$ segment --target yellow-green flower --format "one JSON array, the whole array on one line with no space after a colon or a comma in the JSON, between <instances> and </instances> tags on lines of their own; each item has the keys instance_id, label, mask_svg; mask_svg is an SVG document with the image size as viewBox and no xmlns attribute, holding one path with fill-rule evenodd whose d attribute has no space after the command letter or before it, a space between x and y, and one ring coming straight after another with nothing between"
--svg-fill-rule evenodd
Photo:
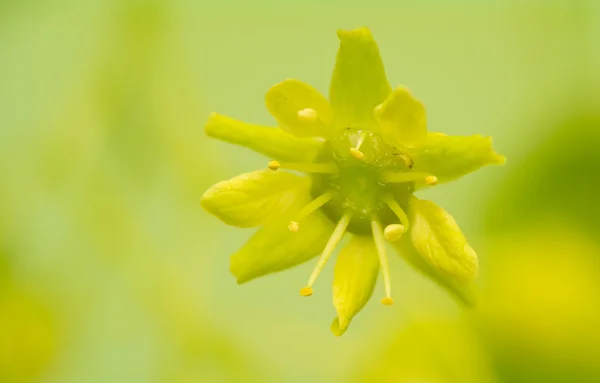
<instances>
[{"instance_id":1,"label":"yellow-green flower","mask_svg":"<svg viewBox=\"0 0 600 383\"><path fill-rule=\"evenodd\" d=\"M340 44L328 99L310 86L292 78L276 85L267 92L266 104L280 129L244 123L218 114L212 114L205 128L209 136L247 147L272 158L267 168L241 175L215 185L202 196L202 206L227 224L239 227L261 227L231 259L231 271L241 283L300 264L320 254L317 265L300 295L311 296L318 276L346 232L354 235L338 255L334 271L333 302L338 314L332 325L333 334L342 335L353 318L370 299L380 270L385 288L385 297L380 301L388 306L393 303L385 240L389 240L406 260L468 304L474 304L474 299L470 284L477 275L478 266L477 257L451 215L430 201L417 199L412 193L421 189L458 178L487 164L502 164L505 159L493 150L491 138L478 135L463 137L427 132L425 108L403 85L392 90L387 79L377 45L367 27L338 33Z\"/></svg>"}]
</instances>

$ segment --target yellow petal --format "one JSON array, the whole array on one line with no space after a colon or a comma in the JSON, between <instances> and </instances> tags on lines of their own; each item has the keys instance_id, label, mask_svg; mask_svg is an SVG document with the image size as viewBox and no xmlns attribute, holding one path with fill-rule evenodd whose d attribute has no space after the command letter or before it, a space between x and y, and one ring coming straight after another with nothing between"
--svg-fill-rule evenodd
<instances>
[{"instance_id":1,"label":"yellow petal","mask_svg":"<svg viewBox=\"0 0 600 383\"><path fill-rule=\"evenodd\" d=\"M369 30L365 27L347 31L343 30L338 31L338 36L340 40L340 45L330 87L330 104L339 127L350 127L360 129L378 130L378 125L375 120L374 113L374 108L386 100L391 89L386 76L385 71L378 47Z\"/></svg>"},{"instance_id":2,"label":"yellow petal","mask_svg":"<svg viewBox=\"0 0 600 383\"><path fill-rule=\"evenodd\" d=\"M464 281L472 281L478 274L478 261L476 253L467 242L465 237L452 216L433 202L412 197L409 204L409 212L411 223L411 239L415 248L432 267L442 273Z\"/></svg>"},{"instance_id":3,"label":"yellow petal","mask_svg":"<svg viewBox=\"0 0 600 383\"><path fill-rule=\"evenodd\" d=\"M229 225L245 228L258 226L264 223L274 216L278 216L289 209L295 202L299 195L306 194L309 186L308 178L285 172L274 172L268 169L264 169L240 175L228 180L217 183L204 193L201 200L201 205L209 212Z\"/></svg>"},{"instance_id":4,"label":"yellow petal","mask_svg":"<svg viewBox=\"0 0 600 383\"><path fill-rule=\"evenodd\" d=\"M375 114L380 125L381 133L384 140L390 145L398 147L413 147L423 143L426 139L427 135L426 116L424 105L412 95L408 89L404 87L398 87L395 91L390 94L386 101L375 108Z\"/></svg>"},{"instance_id":5,"label":"yellow petal","mask_svg":"<svg viewBox=\"0 0 600 383\"><path fill-rule=\"evenodd\" d=\"M334 131L332 113L327 99L315 89L309 85L294 79L288 79L271 88L267 93L266 98L266 104L269 111L275 118L282 129L291 134L298 137L330 137Z\"/></svg>"},{"instance_id":6,"label":"yellow petal","mask_svg":"<svg viewBox=\"0 0 600 383\"><path fill-rule=\"evenodd\" d=\"M349 244L340 252L335 266L333 286L333 302L338 314L332 325L331 330L336 336L340 336L345 332L354 316L360 311L370 298L376 283L379 269L379 260L373 238L365 236L354 236Z\"/></svg>"},{"instance_id":7,"label":"yellow petal","mask_svg":"<svg viewBox=\"0 0 600 383\"><path fill-rule=\"evenodd\" d=\"M472 307L476 305L476 297L473 284L470 282L465 282L446 274L442 273L433 267L417 252L408 236L405 236L400 240L392 244L402 258L404 258L411 266L436 283L443 287L463 304L468 307Z\"/></svg>"},{"instance_id":8,"label":"yellow petal","mask_svg":"<svg viewBox=\"0 0 600 383\"><path fill-rule=\"evenodd\" d=\"M409 151L414 164L412 171L426 173L436 176L438 184L459 178L484 166L493 164L500 165L506 161L505 157L495 152L492 145L492 138L479 135L467 136L448 136L438 133L428 133L426 142L421 146ZM417 188L425 186L421 183Z\"/></svg>"},{"instance_id":9,"label":"yellow petal","mask_svg":"<svg viewBox=\"0 0 600 383\"><path fill-rule=\"evenodd\" d=\"M297 202L287 213L272 221L257 231L239 251L232 255L230 262L230 269L240 284L261 276L283 270L294 266L313 258L323 250L334 228L330 220L318 210L302 220L300 229L296 232L289 231L288 225L298 211L309 202L308 192L303 198L298 198Z\"/></svg>"},{"instance_id":10,"label":"yellow petal","mask_svg":"<svg viewBox=\"0 0 600 383\"><path fill-rule=\"evenodd\" d=\"M321 146L321 143L312 139L300 139L285 132L280 129L245 123L216 113L212 113L205 127L205 131L208 136L219 139L223 141L247 147L268 157L286 161L297 162L303 162L310 161L315 157Z\"/></svg>"}]
</instances>

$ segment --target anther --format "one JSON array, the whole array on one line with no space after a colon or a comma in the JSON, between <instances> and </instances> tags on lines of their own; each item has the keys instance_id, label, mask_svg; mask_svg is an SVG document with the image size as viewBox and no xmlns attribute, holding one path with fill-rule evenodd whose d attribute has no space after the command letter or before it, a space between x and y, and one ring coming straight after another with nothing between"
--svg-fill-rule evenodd
<instances>
[{"instance_id":1,"label":"anther","mask_svg":"<svg viewBox=\"0 0 600 383\"><path fill-rule=\"evenodd\" d=\"M425 183L428 185L433 185L437 184L438 180L438 178L436 176L432 175L425 177Z\"/></svg>"},{"instance_id":2,"label":"anther","mask_svg":"<svg viewBox=\"0 0 600 383\"><path fill-rule=\"evenodd\" d=\"M277 171L281 166L281 164L277 161L273 160L275 161L270 161L268 164L268 168L273 171Z\"/></svg>"},{"instance_id":3,"label":"anther","mask_svg":"<svg viewBox=\"0 0 600 383\"><path fill-rule=\"evenodd\" d=\"M298 111L297 114L299 120L305 122L315 122L317 119L317 113L315 109L310 108L306 108Z\"/></svg>"},{"instance_id":4,"label":"anther","mask_svg":"<svg viewBox=\"0 0 600 383\"><path fill-rule=\"evenodd\" d=\"M402 238L402 237L406 231L404 226L401 224L391 224L387 226L386 226L384 230L383 235L386 240L390 242L394 242Z\"/></svg>"},{"instance_id":5,"label":"anther","mask_svg":"<svg viewBox=\"0 0 600 383\"><path fill-rule=\"evenodd\" d=\"M393 298L389 297L385 297L381 299L381 302L383 305L390 306L394 304L394 302Z\"/></svg>"},{"instance_id":6,"label":"anther","mask_svg":"<svg viewBox=\"0 0 600 383\"><path fill-rule=\"evenodd\" d=\"M364 155L361 151L356 148L350 148L350 154L355 158L359 160L363 159Z\"/></svg>"},{"instance_id":7,"label":"anther","mask_svg":"<svg viewBox=\"0 0 600 383\"><path fill-rule=\"evenodd\" d=\"M300 289L300 295L306 297L313 295L313 289L310 287L305 287Z\"/></svg>"}]
</instances>

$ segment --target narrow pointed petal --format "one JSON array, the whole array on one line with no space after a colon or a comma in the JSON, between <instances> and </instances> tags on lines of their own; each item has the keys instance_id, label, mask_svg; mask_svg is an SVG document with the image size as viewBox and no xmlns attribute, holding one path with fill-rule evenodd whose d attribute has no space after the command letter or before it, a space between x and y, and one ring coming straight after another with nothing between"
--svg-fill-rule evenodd
<instances>
[{"instance_id":1,"label":"narrow pointed petal","mask_svg":"<svg viewBox=\"0 0 600 383\"><path fill-rule=\"evenodd\" d=\"M380 125L381 133L384 140L390 145L398 147L413 147L421 144L426 141L427 133L426 114L424 105L412 95L410 91L404 87L397 87L382 104L375 108L375 114Z\"/></svg>"},{"instance_id":2,"label":"narrow pointed petal","mask_svg":"<svg viewBox=\"0 0 600 383\"><path fill-rule=\"evenodd\" d=\"M282 129L291 134L298 137L331 137L334 132L333 117L329 104L326 98L315 89L309 85L294 79L288 79L271 88L267 93L266 98L266 104L269 111L275 118Z\"/></svg>"},{"instance_id":3,"label":"narrow pointed petal","mask_svg":"<svg viewBox=\"0 0 600 383\"><path fill-rule=\"evenodd\" d=\"M312 139L301 139L291 135L277 128L250 124L239 121L216 113L212 113L205 127L205 131L208 136L219 139L223 141L249 148L268 157L284 161L299 162L311 161L315 157L322 143Z\"/></svg>"},{"instance_id":4,"label":"narrow pointed petal","mask_svg":"<svg viewBox=\"0 0 600 383\"><path fill-rule=\"evenodd\" d=\"M436 176L439 183L457 179L484 166L493 164L500 165L506 161L505 157L495 152L492 145L492 138L479 135L467 136L448 136L438 133L429 133L425 144L417 148L410 152L414 165L412 170L415 172L421 172L431 174Z\"/></svg>"},{"instance_id":5,"label":"narrow pointed petal","mask_svg":"<svg viewBox=\"0 0 600 383\"><path fill-rule=\"evenodd\" d=\"M258 226L283 213L291 207L299 196L306 194L309 186L309 178L282 171L275 172L265 169L239 175L229 180L217 183L205 192L201 199L201 205L210 213L214 215L225 223L233 226L245 228Z\"/></svg>"},{"instance_id":6,"label":"narrow pointed petal","mask_svg":"<svg viewBox=\"0 0 600 383\"><path fill-rule=\"evenodd\" d=\"M435 269L417 252L412 243L408 235L392 244L401 257L405 259L410 265L430 279L445 289L462 304L468 307L473 307L477 304L474 290L474 286L472 282L465 282L451 276L445 274Z\"/></svg>"},{"instance_id":7,"label":"narrow pointed petal","mask_svg":"<svg viewBox=\"0 0 600 383\"><path fill-rule=\"evenodd\" d=\"M378 47L369 29L363 27L358 29L337 31L340 41L340 45L330 87L330 104L339 127L351 127L359 129L368 129L377 130L378 126L375 120L374 111L375 107L385 101L391 90L385 71Z\"/></svg>"},{"instance_id":8,"label":"narrow pointed petal","mask_svg":"<svg viewBox=\"0 0 600 383\"><path fill-rule=\"evenodd\" d=\"M311 259L320 254L327 242L334 228L332 223L319 211L315 212L303 219L297 232L290 231L288 227L289 223L302 206L310 202L307 194L285 215L282 215L279 219L273 220L257 231L239 251L232 255L230 262L230 269L240 284L247 282L258 277L290 268Z\"/></svg>"},{"instance_id":9,"label":"narrow pointed petal","mask_svg":"<svg viewBox=\"0 0 600 383\"><path fill-rule=\"evenodd\" d=\"M333 322L331 329L336 336L341 336L347 329L353 317L361 310L371 297L376 283L379 270L379 261L374 241L371 237L363 236L353 236L351 242L340 252L335 266L333 286L333 303L338 315Z\"/></svg>"},{"instance_id":10,"label":"narrow pointed petal","mask_svg":"<svg viewBox=\"0 0 600 383\"><path fill-rule=\"evenodd\" d=\"M462 281L472 281L478 274L478 261L476 253L467 242L465 237L452 216L433 202L412 197L409 203L409 214L412 225L410 235L413 244L418 253L437 271Z\"/></svg>"}]
</instances>

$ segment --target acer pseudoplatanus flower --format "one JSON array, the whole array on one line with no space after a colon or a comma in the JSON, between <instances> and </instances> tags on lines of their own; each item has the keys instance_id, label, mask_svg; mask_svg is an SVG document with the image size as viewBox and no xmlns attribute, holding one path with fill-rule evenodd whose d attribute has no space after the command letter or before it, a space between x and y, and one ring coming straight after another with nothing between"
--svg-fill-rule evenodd
<instances>
[{"instance_id":1,"label":"acer pseudoplatanus flower","mask_svg":"<svg viewBox=\"0 0 600 383\"><path fill-rule=\"evenodd\" d=\"M205 192L201 201L203 207L227 224L239 227L261 227L244 246L231 257L231 271L240 283L294 266L319 256L315 269L299 294L311 296L316 280L344 235L348 232L353 237L338 254L334 270L333 302L338 314L332 325L333 334L341 335L371 296L379 273L381 273L386 294L380 301L387 306L393 303L386 242L390 242L397 252L412 265L447 289L467 305L475 304L471 284L478 272L477 255L467 242L452 216L433 202L417 198L414 193L422 189L453 180L488 164L502 164L505 159L493 150L491 138L478 135L463 137L427 132L425 108L403 85L392 89L388 82L378 48L369 30L361 29L338 32L340 44L329 93L329 100L309 85L294 79L288 79L272 87L266 95L266 106L277 122L279 129L241 122L219 114L211 114L205 129L209 136L250 148L271 158L267 167L218 183Z\"/></svg>"}]
</instances>

